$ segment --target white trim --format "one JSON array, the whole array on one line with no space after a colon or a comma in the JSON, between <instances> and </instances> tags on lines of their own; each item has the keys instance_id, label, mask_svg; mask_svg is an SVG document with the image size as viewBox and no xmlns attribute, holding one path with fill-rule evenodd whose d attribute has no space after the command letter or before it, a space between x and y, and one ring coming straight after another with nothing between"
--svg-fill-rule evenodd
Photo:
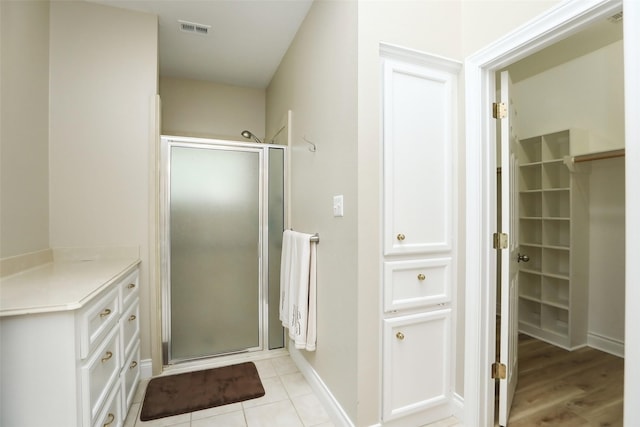
<instances>
[{"instance_id":1,"label":"white trim","mask_svg":"<svg viewBox=\"0 0 640 427\"><path fill-rule=\"evenodd\" d=\"M248 351L232 354L222 356L210 357L188 361L170 365L164 365L161 375L169 375L219 367L242 363L250 361L255 361L269 359L287 355L290 353L284 347L279 349L256 351Z\"/></svg>"},{"instance_id":2,"label":"white trim","mask_svg":"<svg viewBox=\"0 0 640 427\"><path fill-rule=\"evenodd\" d=\"M451 403L453 411L453 415L456 419L460 420L464 420L464 413L465 409L464 404L464 397L459 394L454 392L452 395Z\"/></svg>"},{"instance_id":3,"label":"white trim","mask_svg":"<svg viewBox=\"0 0 640 427\"><path fill-rule=\"evenodd\" d=\"M495 355L494 343L495 339L495 251L491 250L490 237L495 230L496 207L495 170L495 130L491 123L489 107L495 93L495 71L558 41L595 21L611 15L622 8L622 0L575 0L564 2L466 59L465 64L466 160L466 226L467 236L466 261L466 278L465 353L474 357L465 357L465 426L493 426L494 410L493 382L489 377L489 366ZM638 12L633 0L625 0L625 54L635 49L634 53L637 58L638 42ZM640 131L637 124L629 125L634 113L639 114L638 101L627 98L626 113L627 122L626 135L627 141L640 137ZM628 83L632 78L637 84L637 62L629 66L625 55L625 84L627 93L633 93L629 88L639 86ZM627 225L627 253L637 253L639 249L628 241L634 236ZM625 405L627 424L631 425L631 410L640 411ZM627 196L631 196L632 182L627 174ZM627 393L632 387L639 391L640 385L627 381ZM629 16L626 9L630 4L635 11ZM633 278L627 265L627 283ZM633 208L627 210L627 222L631 216ZM632 70L636 73L633 77L628 77ZM634 206L640 210L640 204L635 202ZM634 301L627 293L627 301ZM627 323L631 316L627 309ZM640 419L640 413L632 419Z\"/></svg>"},{"instance_id":4,"label":"white trim","mask_svg":"<svg viewBox=\"0 0 640 427\"><path fill-rule=\"evenodd\" d=\"M145 360L140 360L140 380L144 380L152 378L153 375L152 370L152 359L143 359Z\"/></svg>"},{"instance_id":5,"label":"white trim","mask_svg":"<svg viewBox=\"0 0 640 427\"><path fill-rule=\"evenodd\" d=\"M587 338L587 344L588 346L607 353L620 357L624 358L624 342L594 333L588 333Z\"/></svg>"},{"instance_id":6,"label":"white trim","mask_svg":"<svg viewBox=\"0 0 640 427\"><path fill-rule=\"evenodd\" d=\"M403 61L426 66L457 75L462 66L462 62L445 57L426 52L384 42L380 42L379 48L380 50L380 58L385 58Z\"/></svg>"},{"instance_id":7,"label":"white trim","mask_svg":"<svg viewBox=\"0 0 640 427\"><path fill-rule=\"evenodd\" d=\"M626 402L638 402L640 397L640 335L635 328L640 322L640 312L635 305L640 299L640 287L636 286L640 273L640 265L634 257L640 252L640 194L636 186L640 179L640 167L626 167L626 194L625 198L626 214L626 250L626 274L625 300L626 298L625 323L625 385L624 393ZM640 97L640 3L636 0L624 0L624 47L625 113L626 164L633 165L640 164ZM624 409L624 425L631 426L640 424L640 404L625 404Z\"/></svg>"},{"instance_id":8,"label":"white trim","mask_svg":"<svg viewBox=\"0 0 640 427\"><path fill-rule=\"evenodd\" d=\"M327 411L333 423L339 427L353 427L355 426L347 414L318 374L308 362L298 349L297 350L291 341L289 347L289 355L309 384L312 389Z\"/></svg>"}]
</instances>

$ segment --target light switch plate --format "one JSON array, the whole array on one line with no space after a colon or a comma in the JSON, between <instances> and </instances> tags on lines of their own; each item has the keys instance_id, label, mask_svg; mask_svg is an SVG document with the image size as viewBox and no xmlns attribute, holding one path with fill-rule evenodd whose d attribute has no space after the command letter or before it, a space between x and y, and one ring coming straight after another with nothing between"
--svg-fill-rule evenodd
<instances>
[{"instance_id":1,"label":"light switch plate","mask_svg":"<svg viewBox=\"0 0 640 427\"><path fill-rule=\"evenodd\" d=\"M333 213L334 217L343 217L344 215L344 206L343 195L337 195L333 197Z\"/></svg>"}]
</instances>

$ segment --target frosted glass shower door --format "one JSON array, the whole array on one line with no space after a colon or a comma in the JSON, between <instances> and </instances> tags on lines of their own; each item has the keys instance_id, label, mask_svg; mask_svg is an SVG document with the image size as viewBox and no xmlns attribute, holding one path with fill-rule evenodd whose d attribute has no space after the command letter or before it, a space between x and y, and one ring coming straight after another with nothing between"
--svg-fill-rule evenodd
<instances>
[{"instance_id":1,"label":"frosted glass shower door","mask_svg":"<svg viewBox=\"0 0 640 427\"><path fill-rule=\"evenodd\" d=\"M174 360L185 360L252 349L259 349L262 311L260 304L261 193L260 189L261 153L255 150L171 146L170 152L170 206L169 210L170 246L170 340L169 359Z\"/></svg>"}]
</instances>

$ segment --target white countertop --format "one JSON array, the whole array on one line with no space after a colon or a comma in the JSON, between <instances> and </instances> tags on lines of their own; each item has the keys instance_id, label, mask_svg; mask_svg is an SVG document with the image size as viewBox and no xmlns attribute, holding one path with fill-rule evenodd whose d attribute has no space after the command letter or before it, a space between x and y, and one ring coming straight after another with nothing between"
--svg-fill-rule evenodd
<instances>
[{"instance_id":1,"label":"white countertop","mask_svg":"<svg viewBox=\"0 0 640 427\"><path fill-rule=\"evenodd\" d=\"M141 260L134 258L120 258L116 259L74 260L55 261L0 279L0 317L60 311L74 310L81 307L99 293L138 265Z\"/></svg>"}]
</instances>

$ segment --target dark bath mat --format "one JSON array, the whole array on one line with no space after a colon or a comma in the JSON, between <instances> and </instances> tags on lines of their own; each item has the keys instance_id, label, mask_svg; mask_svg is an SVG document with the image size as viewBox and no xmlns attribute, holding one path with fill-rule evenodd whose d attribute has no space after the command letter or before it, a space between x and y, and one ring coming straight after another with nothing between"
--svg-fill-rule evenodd
<instances>
[{"instance_id":1,"label":"dark bath mat","mask_svg":"<svg viewBox=\"0 0 640 427\"><path fill-rule=\"evenodd\" d=\"M242 401L264 396L265 392L254 363L246 362L240 364L205 370L155 378L150 381L147 387L139 420L146 421L181 414Z\"/></svg>"}]
</instances>

